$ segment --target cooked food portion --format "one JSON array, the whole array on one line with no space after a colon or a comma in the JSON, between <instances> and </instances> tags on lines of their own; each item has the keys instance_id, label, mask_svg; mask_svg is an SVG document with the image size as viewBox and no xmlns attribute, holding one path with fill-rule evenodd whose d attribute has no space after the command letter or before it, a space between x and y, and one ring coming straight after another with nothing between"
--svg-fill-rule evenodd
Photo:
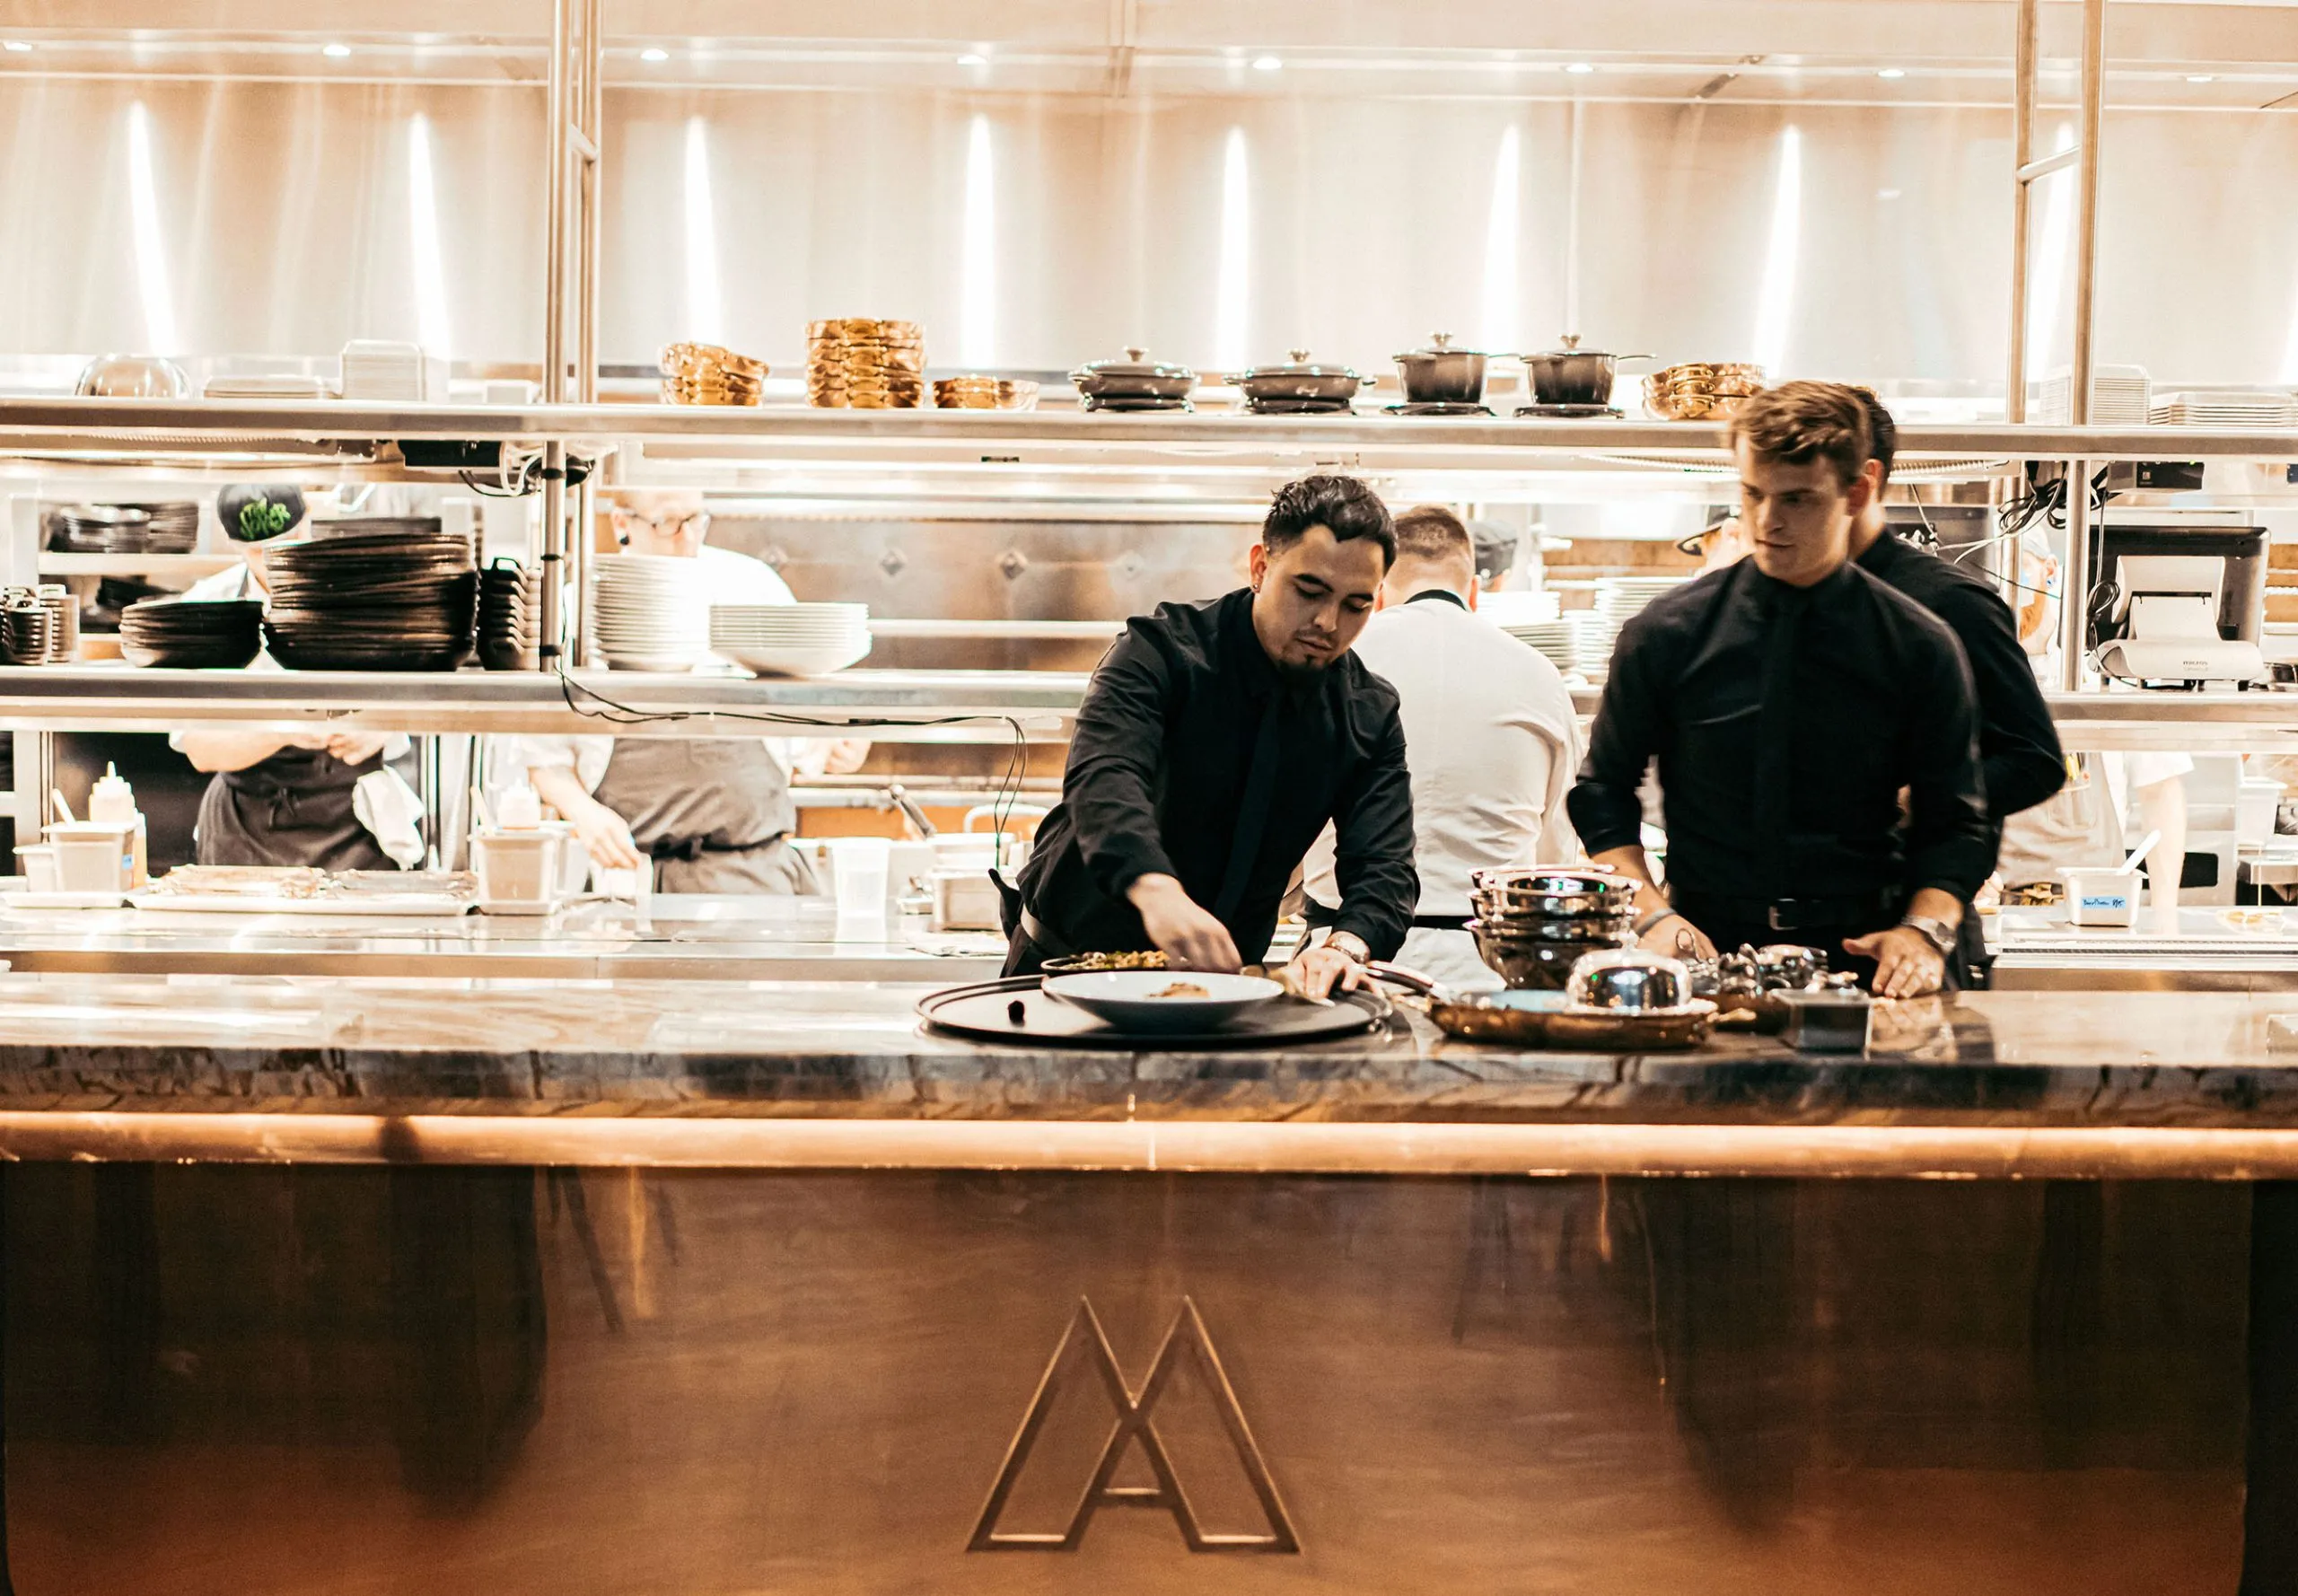
<instances>
[{"instance_id":1,"label":"cooked food portion","mask_svg":"<svg viewBox=\"0 0 2298 1596\"><path fill-rule=\"evenodd\" d=\"M1044 968L1049 973L1059 974L1130 970L1160 970L1167 968L1166 957L1161 951L1082 953L1048 960Z\"/></svg>"},{"instance_id":2,"label":"cooked food portion","mask_svg":"<svg viewBox=\"0 0 2298 1596\"><path fill-rule=\"evenodd\" d=\"M1176 981L1151 995L1154 998L1206 999L1211 995L1208 989L1199 985L1185 981Z\"/></svg>"}]
</instances>

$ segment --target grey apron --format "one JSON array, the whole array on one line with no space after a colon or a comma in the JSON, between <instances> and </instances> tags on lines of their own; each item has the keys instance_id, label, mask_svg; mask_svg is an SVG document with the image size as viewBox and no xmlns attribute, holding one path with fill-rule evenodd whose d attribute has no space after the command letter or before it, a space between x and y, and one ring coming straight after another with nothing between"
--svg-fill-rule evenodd
<instances>
[{"instance_id":1,"label":"grey apron","mask_svg":"<svg viewBox=\"0 0 2298 1596\"><path fill-rule=\"evenodd\" d=\"M746 737L721 739L618 738L594 797L628 822L636 848L654 861L654 889L664 893L813 895L820 890L806 861L786 845L796 819L785 772L759 740Z\"/></svg>"},{"instance_id":2,"label":"grey apron","mask_svg":"<svg viewBox=\"0 0 2298 1596\"><path fill-rule=\"evenodd\" d=\"M201 864L312 866L331 871L392 869L396 866L354 814L353 789L359 778L383 767L380 755L357 767L347 765L323 750L287 748L245 769L215 774L202 798L197 823L197 862Z\"/></svg>"}]
</instances>

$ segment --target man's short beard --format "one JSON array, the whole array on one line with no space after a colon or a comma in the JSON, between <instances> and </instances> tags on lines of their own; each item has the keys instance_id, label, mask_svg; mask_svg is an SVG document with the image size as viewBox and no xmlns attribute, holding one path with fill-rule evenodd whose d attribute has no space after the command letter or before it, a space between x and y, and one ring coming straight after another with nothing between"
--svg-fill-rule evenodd
<instances>
[{"instance_id":1,"label":"man's short beard","mask_svg":"<svg viewBox=\"0 0 2298 1596\"><path fill-rule=\"evenodd\" d=\"M1279 661L1271 662L1280 679L1290 684L1297 686L1317 681L1341 655L1337 653L1320 662L1308 662L1297 663Z\"/></svg>"}]
</instances>

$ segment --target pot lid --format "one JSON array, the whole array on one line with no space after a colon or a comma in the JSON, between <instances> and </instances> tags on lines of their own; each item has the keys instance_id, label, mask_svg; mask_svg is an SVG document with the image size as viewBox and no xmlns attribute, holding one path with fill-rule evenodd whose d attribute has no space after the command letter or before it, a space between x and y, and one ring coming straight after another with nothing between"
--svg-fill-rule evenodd
<instances>
[{"instance_id":1,"label":"pot lid","mask_svg":"<svg viewBox=\"0 0 2298 1596\"><path fill-rule=\"evenodd\" d=\"M1452 333L1443 331L1432 333L1429 346L1391 357L1399 360L1416 356L1478 355L1484 352L1456 347L1452 344Z\"/></svg>"},{"instance_id":2,"label":"pot lid","mask_svg":"<svg viewBox=\"0 0 2298 1596\"><path fill-rule=\"evenodd\" d=\"M1309 351L1304 348L1294 348L1288 351L1290 364L1273 364L1255 366L1241 373L1238 380L1289 377L1325 377L1362 381L1359 374L1350 367L1311 362Z\"/></svg>"},{"instance_id":3,"label":"pot lid","mask_svg":"<svg viewBox=\"0 0 2298 1596\"><path fill-rule=\"evenodd\" d=\"M1186 366L1148 361L1144 347L1127 346L1123 359L1107 359L1086 364L1072 375L1094 375L1122 378L1183 379L1195 381L1195 373Z\"/></svg>"},{"instance_id":4,"label":"pot lid","mask_svg":"<svg viewBox=\"0 0 2298 1596\"><path fill-rule=\"evenodd\" d=\"M1559 358L1572 356L1623 361L1651 359L1647 355L1614 355L1610 352L1580 347L1581 335L1574 333L1566 333L1559 336L1559 347L1526 358Z\"/></svg>"}]
</instances>

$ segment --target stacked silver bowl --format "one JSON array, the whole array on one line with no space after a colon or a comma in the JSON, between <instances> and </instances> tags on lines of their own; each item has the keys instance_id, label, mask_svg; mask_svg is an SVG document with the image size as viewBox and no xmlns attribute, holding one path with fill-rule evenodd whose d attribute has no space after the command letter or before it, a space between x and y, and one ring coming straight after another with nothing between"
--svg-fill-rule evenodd
<instances>
[{"instance_id":1,"label":"stacked silver bowl","mask_svg":"<svg viewBox=\"0 0 2298 1596\"><path fill-rule=\"evenodd\" d=\"M1536 866L1477 872L1472 880L1471 900L1477 916L1468 924L1484 962L1514 988L1564 989L1574 964L1584 954L1627 946L1633 942L1636 883L1623 876L1589 868Z\"/></svg>"}]
</instances>

